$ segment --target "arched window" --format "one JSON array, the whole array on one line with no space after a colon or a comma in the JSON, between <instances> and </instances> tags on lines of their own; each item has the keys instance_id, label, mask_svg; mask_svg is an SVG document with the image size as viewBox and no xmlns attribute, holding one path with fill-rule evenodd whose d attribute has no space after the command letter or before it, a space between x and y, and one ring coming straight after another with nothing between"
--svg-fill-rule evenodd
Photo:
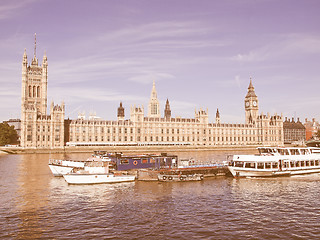
<instances>
[{"instance_id":1,"label":"arched window","mask_svg":"<svg viewBox=\"0 0 320 240\"><path fill-rule=\"evenodd\" d=\"M37 87L33 86L33 97L36 97L36 88Z\"/></svg>"},{"instance_id":2,"label":"arched window","mask_svg":"<svg viewBox=\"0 0 320 240\"><path fill-rule=\"evenodd\" d=\"M38 86L37 89L37 97L40 97L40 86Z\"/></svg>"},{"instance_id":3,"label":"arched window","mask_svg":"<svg viewBox=\"0 0 320 240\"><path fill-rule=\"evenodd\" d=\"M33 87L29 86L29 97L32 97L32 88Z\"/></svg>"}]
</instances>

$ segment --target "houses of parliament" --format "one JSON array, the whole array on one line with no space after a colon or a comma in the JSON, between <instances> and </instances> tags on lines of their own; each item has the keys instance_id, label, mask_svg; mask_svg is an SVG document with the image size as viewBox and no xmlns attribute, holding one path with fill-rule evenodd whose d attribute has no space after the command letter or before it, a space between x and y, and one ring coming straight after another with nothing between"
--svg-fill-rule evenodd
<instances>
[{"instance_id":1,"label":"houses of parliament","mask_svg":"<svg viewBox=\"0 0 320 240\"><path fill-rule=\"evenodd\" d=\"M166 102L162 116L155 83L154 81L146 114L143 106L131 106L130 111L130 118L125 120L125 110L121 102L118 108L116 121L96 119L87 119L80 117L74 120L65 119L65 104L56 105L52 102L49 107L51 111L47 112L48 61L45 53L41 64L39 64L36 54L36 45L35 43L34 56L29 64L25 49L22 61L22 88L21 111L21 147L26 148L62 148L66 146L88 146L129 145L193 145L197 146L242 145L263 145L280 146L284 144L283 121L282 115L259 114L259 103L251 78L249 84L248 91L244 99L245 123L233 124L221 123L218 109L214 123L209 122L208 109L196 109L194 118L172 117L169 99Z\"/></svg>"}]
</instances>

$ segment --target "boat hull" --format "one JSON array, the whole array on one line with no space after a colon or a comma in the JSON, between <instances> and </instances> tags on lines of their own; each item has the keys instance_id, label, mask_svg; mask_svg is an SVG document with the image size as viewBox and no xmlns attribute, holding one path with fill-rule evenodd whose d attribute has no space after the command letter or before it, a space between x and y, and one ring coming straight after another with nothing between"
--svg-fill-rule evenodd
<instances>
[{"instance_id":1,"label":"boat hull","mask_svg":"<svg viewBox=\"0 0 320 240\"><path fill-rule=\"evenodd\" d=\"M316 173L320 173L320 168L312 168L308 169L299 169L301 170L297 169L293 170L289 173L292 175L298 175L309 174Z\"/></svg>"},{"instance_id":2,"label":"boat hull","mask_svg":"<svg viewBox=\"0 0 320 240\"><path fill-rule=\"evenodd\" d=\"M81 161L65 160L50 159L48 164L50 169L54 176L58 177L62 177L64 173L65 174L70 173L73 168L84 168L85 164L85 161Z\"/></svg>"},{"instance_id":3,"label":"boat hull","mask_svg":"<svg viewBox=\"0 0 320 240\"><path fill-rule=\"evenodd\" d=\"M64 178L68 184L95 184L110 183L129 182L133 181L135 180L135 176L129 175L124 175L116 176L112 174L84 174L71 173L63 175Z\"/></svg>"},{"instance_id":4,"label":"boat hull","mask_svg":"<svg viewBox=\"0 0 320 240\"><path fill-rule=\"evenodd\" d=\"M283 171L275 170L264 170L266 169L261 170L253 169L254 170L228 166L229 171L230 171L234 178L235 177L277 177L284 176L299 175L316 173L320 173L320 168L314 168L294 169L288 169Z\"/></svg>"},{"instance_id":5,"label":"boat hull","mask_svg":"<svg viewBox=\"0 0 320 240\"><path fill-rule=\"evenodd\" d=\"M55 177L61 177L65 174L70 173L74 167L68 166L63 166L59 165L49 164L49 167L52 173Z\"/></svg>"}]
</instances>

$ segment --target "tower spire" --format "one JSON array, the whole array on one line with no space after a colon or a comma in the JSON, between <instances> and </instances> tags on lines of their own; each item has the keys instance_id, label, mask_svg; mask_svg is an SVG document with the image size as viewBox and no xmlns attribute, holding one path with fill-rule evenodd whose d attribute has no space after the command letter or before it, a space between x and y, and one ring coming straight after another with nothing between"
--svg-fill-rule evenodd
<instances>
[{"instance_id":1,"label":"tower spire","mask_svg":"<svg viewBox=\"0 0 320 240\"><path fill-rule=\"evenodd\" d=\"M36 58L36 32L35 34L35 40L34 53L34 58Z\"/></svg>"},{"instance_id":2,"label":"tower spire","mask_svg":"<svg viewBox=\"0 0 320 240\"><path fill-rule=\"evenodd\" d=\"M171 111L169 101L167 97L165 108L164 113L165 120L166 119L170 119L171 117Z\"/></svg>"},{"instance_id":3,"label":"tower spire","mask_svg":"<svg viewBox=\"0 0 320 240\"><path fill-rule=\"evenodd\" d=\"M160 117L159 104L158 98L157 97L157 93L155 85L155 81L153 81L153 85L150 98L148 112L148 117Z\"/></svg>"},{"instance_id":4,"label":"tower spire","mask_svg":"<svg viewBox=\"0 0 320 240\"><path fill-rule=\"evenodd\" d=\"M220 124L220 113L217 107L216 118L216 124Z\"/></svg>"},{"instance_id":5,"label":"tower spire","mask_svg":"<svg viewBox=\"0 0 320 240\"><path fill-rule=\"evenodd\" d=\"M251 97L256 97L255 90L255 89L252 83L252 79L250 76L250 81L248 89L247 97L253 96Z\"/></svg>"}]
</instances>

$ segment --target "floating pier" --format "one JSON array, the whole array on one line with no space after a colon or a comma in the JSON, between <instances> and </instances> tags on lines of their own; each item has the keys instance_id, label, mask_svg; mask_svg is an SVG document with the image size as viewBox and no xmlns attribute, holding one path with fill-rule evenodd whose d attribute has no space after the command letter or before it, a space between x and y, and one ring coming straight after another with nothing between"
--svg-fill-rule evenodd
<instances>
[{"instance_id":1,"label":"floating pier","mask_svg":"<svg viewBox=\"0 0 320 240\"><path fill-rule=\"evenodd\" d=\"M227 167L223 165L217 164L213 164L215 165L197 165L184 167L163 169L153 170L155 169L141 169L137 170L136 177L137 180L142 181L158 181L158 175L193 175L198 174L203 175L204 178L210 177L223 176L228 176L230 173Z\"/></svg>"}]
</instances>

